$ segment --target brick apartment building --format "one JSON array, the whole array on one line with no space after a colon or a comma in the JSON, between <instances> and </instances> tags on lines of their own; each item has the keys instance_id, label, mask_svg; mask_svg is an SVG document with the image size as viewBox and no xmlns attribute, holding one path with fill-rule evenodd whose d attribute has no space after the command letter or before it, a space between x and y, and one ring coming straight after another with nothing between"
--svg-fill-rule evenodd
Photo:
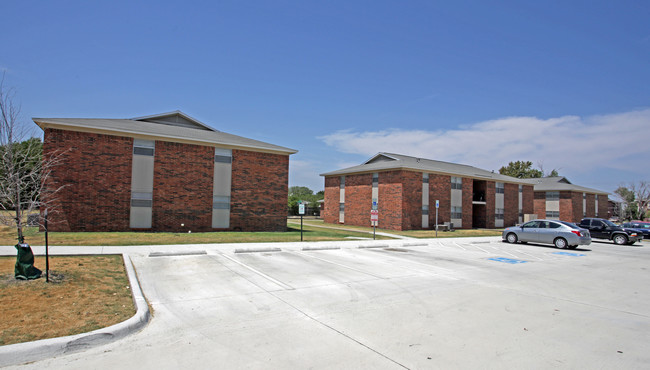
<instances>
[{"instance_id":1,"label":"brick apartment building","mask_svg":"<svg viewBox=\"0 0 650 370\"><path fill-rule=\"evenodd\" d=\"M370 226L370 215L373 208L378 210L378 227L394 230L434 229L436 221L436 201L438 201L438 224L453 224L453 228L494 228L511 226L523 222L525 218L534 217L533 184L524 180L502 175L470 166L388 153L379 153L361 165L322 174L325 179L325 196L322 216L325 222L364 226Z\"/></svg>"},{"instance_id":2,"label":"brick apartment building","mask_svg":"<svg viewBox=\"0 0 650 370\"><path fill-rule=\"evenodd\" d=\"M55 197L56 211L50 213L50 231L125 231L136 230L181 232L231 230L254 231L286 231L286 217L289 157L295 150L218 131L179 111L150 116L126 119L32 118L44 131L43 153L45 158L54 153L62 153L62 164L54 168L47 184L51 189L65 186Z\"/></svg>"},{"instance_id":3,"label":"brick apartment building","mask_svg":"<svg viewBox=\"0 0 650 370\"><path fill-rule=\"evenodd\" d=\"M549 177L526 180L530 183L534 185L534 210L539 218L558 219L571 222L578 222L584 217L596 217L609 218L610 216L608 211L609 205L608 193L603 191L588 188L572 184L569 180L564 177Z\"/></svg>"}]
</instances>

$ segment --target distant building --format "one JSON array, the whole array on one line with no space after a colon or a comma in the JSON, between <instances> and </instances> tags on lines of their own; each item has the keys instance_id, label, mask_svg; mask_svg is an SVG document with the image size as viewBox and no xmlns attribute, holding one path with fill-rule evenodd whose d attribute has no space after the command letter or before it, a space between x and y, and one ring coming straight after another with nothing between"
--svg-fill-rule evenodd
<instances>
[{"instance_id":1,"label":"distant building","mask_svg":"<svg viewBox=\"0 0 650 370\"><path fill-rule=\"evenodd\" d=\"M58 151L64 152L62 164L53 170L48 187L67 186L55 196L59 211L51 216L50 231L120 231L137 230L186 232L191 231L233 230L256 231L286 231L286 219L289 157L295 150L218 131L207 125L179 111L129 119L32 118L44 131L44 157Z\"/></svg>"},{"instance_id":2,"label":"distant building","mask_svg":"<svg viewBox=\"0 0 650 370\"><path fill-rule=\"evenodd\" d=\"M595 217L608 218L612 215L608 212L609 206L609 201L607 192L584 187L572 184L566 177L548 177L544 178L528 179L527 181L534 185L534 210L539 218L556 219L572 222L578 222L584 217Z\"/></svg>"},{"instance_id":3,"label":"distant building","mask_svg":"<svg viewBox=\"0 0 650 370\"><path fill-rule=\"evenodd\" d=\"M434 229L436 224L436 203L438 207L438 224L451 225L455 228L500 228L514 225L534 216L533 186L530 182L470 166L389 153L379 153L361 165L321 174L325 179L325 189L324 208L321 215L325 222L364 226L370 226L370 215L373 208L378 210L378 227L395 230Z\"/></svg>"}]
</instances>

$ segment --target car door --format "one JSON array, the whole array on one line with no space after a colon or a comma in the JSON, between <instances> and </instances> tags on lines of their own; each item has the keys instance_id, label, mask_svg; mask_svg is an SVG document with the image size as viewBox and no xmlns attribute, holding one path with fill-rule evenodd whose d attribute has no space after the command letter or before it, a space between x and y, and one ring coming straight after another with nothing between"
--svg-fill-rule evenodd
<instances>
[{"instance_id":1,"label":"car door","mask_svg":"<svg viewBox=\"0 0 650 370\"><path fill-rule=\"evenodd\" d=\"M592 218L589 228L590 234L595 238L608 239L608 234L606 226L601 220L593 220Z\"/></svg>"},{"instance_id":2,"label":"car door","mask_svg":"<svg viewBox=\"0 0 650 370\"><path fill-rule=\"evenodd\" d=\"M527 242L537 242L538 239L539 221L530 221L524 224L523 224L521 228L521 232L518 233L518 237L520 241Z\"/></svg>"},{"instance_id":3,"label":"car door","mask_svg":"<svg viewBox=\"0 0 650 370\"><path fill-rule=\"evenodd\" d=\"M540 221L538 230L537 235L537 241L541 243L552 244L554 240L557 233L558 227L559 229L559 224L547 221Z\"/></svg>"}]
</instances>

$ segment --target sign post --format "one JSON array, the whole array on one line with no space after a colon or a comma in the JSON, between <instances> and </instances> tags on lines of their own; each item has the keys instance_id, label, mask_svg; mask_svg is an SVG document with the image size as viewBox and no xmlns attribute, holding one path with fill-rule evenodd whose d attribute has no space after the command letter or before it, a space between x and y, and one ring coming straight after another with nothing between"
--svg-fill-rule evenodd
<instances>
[{"instance_id":1,"label":"sign post","mask_svg":"<svg viewBox=\"0 0 650 370\"><path fill-rule=\"evenodd\" d=\"M371 211L371 222L373 226L373 240L375 240L376 236L376 226L378 222L378 210L374 209L372 210Z\"/></svg>"},{"instance_id":2,"label":"sign post","mask_svg":"<svg viewBox=\"0 0 650 370\"><path fill-rule=\"evenodd\" d=\"M44 214L45 243L46 259L46 282L49 282L49 255L48 234L48 211L49 210L45 209Z\"/></svg>"},{"instance_id":3,"label":"sign post","mask_svg":"<svg viewBox=\"0 0 650 370\"><path fill-rule=\"evenodd\" d=\"M435 206L436 208L435 226L435 236L437 239L438 235L438 216L439 204L439 200L436 200Z\"/></svg>"},{"instance_id":4,"label":"sign post","mask_svg":"<svg viewBox=\"0 0 650 370\"><path fill-rule=\"evenodd\" d=\"M305 204L300 201L299 204L299 211L301 223L301 241L303 241L303 216L305 213Z\"/></svg>"}]
</instances>

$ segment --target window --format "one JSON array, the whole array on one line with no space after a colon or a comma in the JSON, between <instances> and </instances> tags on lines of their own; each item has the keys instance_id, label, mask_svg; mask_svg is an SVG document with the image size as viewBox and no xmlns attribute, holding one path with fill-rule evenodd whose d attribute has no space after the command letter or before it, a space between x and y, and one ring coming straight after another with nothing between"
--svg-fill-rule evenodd
<instances>
[{"instance_id":1,"label":"window","mask_svg":"<svg viewBox=\"0 0 650 370\"><path fill-rule=\"evenodd\" d=\"M495 213L495 219L498 220L503 220L504 218L504 209L502 208L496 208Z\"/></svg>"},{"instance_id":2,"label":"window","mask_svg":"<svg viewBox=\"0 0 650 370\"><path fill-rule=\"evenodd\" d=\"M152 193L150 192L132 192L131 197L131 206L134 207L152 207Z\"/></svg>"},{"instance_id":3,"label":"window","mask_svg":"<svg viewBox=\"0 0 650 370\"><path fill-rule=\"evenodd\" d=\"M519 193L523 193L523 186L521 185L519 185L518 188Z\"/></svg>"},{"instance_id":4,"label":"window","mask_svg":"<svg viewBox=\"0 0 650 370\"><path fill-rule=\"evenodd\" d=\"M137 155L150 156L154 156L155 148L155 141L152 140L134 139L133 155Z\"/></svg>"},{"instance_id":5,"label":"window","mask_svg":"<svg viewBox=\"0 0 650 370\"><path fill-rule=\"evenodd\" d=\"M340 203L339 206L339 210L340 212L344 212L345 207L344 203Z\"/></svg>"},{"instance_id":6,"label":"window","mask_svg":"<svg viewBox=\"0 0 650 370\"><path fill-rule=\"evenodd\" d=\"M230 197L228 196L213 196L213 209L230 209Z\"/></svg>"},{"instance_id":7,"label":"window","mask_svg":"<svg viewBox=\"0 0 650 370\"><path fill-rule=\"evenodd\" d=\"M340 179L340 189L344 189L345 187L345 176L341 176Z\"/></svg>"},{"instance_id":8,"label":"window","mask_svg":"<svg viewBox=\"0 0 650 370\"><path fill-rule=\"evenodd\" d=\"M427 173L423 173L423 183L427 183L428 185L429 181L429 174Z\"/></svg>"},{"instance_id":9,"label":"window","mask_svg":"<svg viewBox=\"0 0 650 370\"><path fill-rule=\"evenodd\" d=\"M429 213L429 206L427 205L423 205L422 208L422 215L428 215Z\"/></svg>"},{"instance_id":10,"label":"window","mask_svg":"<svg viewBox=\"0 0 650 370\"><path fill-rule=\"evenodd\" d=\"M497 194L504 194L504 183L497 182L496 184L495 182L495 190Z\"/></svg>"},{"instance_id":11,"label":"window","mask_svg":"<svg viewBox=\"0 0 650 370\"><path fill-rule=\"evenodd\" d=\"M375 188L379 187L378 186L378 173L373 173L372 182L372 186Z\"/></svg>"},{"instance_id":12,"label":"window","mask_svg":"<svg viewBox=\"0 0 650 370\"><path fill-rule=\"evenodd\" d=\"M552 201L559 200L560 198L560 193L556 191L548 191L550 192L546 192L546 200L548 201Z\"/></svg>"},{"instance_id":13,"label":"window","mask_svg":"<svg viewBox=\"0 0 650 370\"><path fill-rule=\"evenodd\" d=\"M215 156L214 161L217 163L232 163L232 151L228 149L215 148Z\"/></svg>"},{"instance_id":14,"label":"window","mask_svg":"<svg viewBox=\"0 0 650 370\"><path fill-rule=\"evenodd\" d=\"M454 219L462 219L462 207L451 207L451 218Z\"/></svg>"},{"instance_id":15,"label":"window","mask_svg":"<svg viewBox=\"0 0 650 370\"><path fill-rule=\"evenodd\" d=\"M560 218L559 211L546 211L546 218Z\"/></svg>"},{"instance_id":16,"label":"window","mask_svg":"<svg viewBox=\"0 0 650 370\"><path fill-rule=\"evenodd\" d=\"M560 228L561 225L558 223L553 222L549 222L549 228L553 229Z\"/></svg>"},{"instance_id":17,"label":"window","mask_svg":"<svg viewBox=\"0 0 650 370\"><path fill-rule=\"evenodd\" d=\"M458 177L451 177L451 188L453 189L457 189L462 190L462 178Z\"/></svg>"}]
</instances>

